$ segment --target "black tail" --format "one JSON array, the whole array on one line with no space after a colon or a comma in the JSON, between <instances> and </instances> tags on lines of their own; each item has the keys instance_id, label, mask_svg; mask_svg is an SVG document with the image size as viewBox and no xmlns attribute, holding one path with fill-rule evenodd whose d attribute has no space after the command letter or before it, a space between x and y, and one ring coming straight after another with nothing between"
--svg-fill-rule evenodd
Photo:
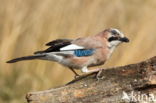
<instances>
[{"instance_id":1,"label":"black tail","mask_svg":"<svg viewBox=\"0 0 156 103\"><path fill-rule=\"evenodd\" d=\"M46 55L36 55L32 56L27 56L13 59L6 62L7 63L12 63L20 61L27 60L37 59L41 57L44 57Z\"/></svg>"}]
</instances>

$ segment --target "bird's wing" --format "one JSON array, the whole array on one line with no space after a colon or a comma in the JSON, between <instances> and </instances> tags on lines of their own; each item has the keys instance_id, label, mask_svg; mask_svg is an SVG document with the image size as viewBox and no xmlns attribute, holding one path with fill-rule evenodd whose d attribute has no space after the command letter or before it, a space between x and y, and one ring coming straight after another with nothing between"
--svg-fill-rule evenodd
<instances>
[{"instance_id":1,"label":"bird's wing","mask_svg":"<svg viewBox=\"0 0 156 103\"><path fill-rule=\"evenodd\" d=\"M94 54L96 49L97 48L93 48L90 44L90 42L88 42L88 38L79 38L77 39L72 41L70 45L65 46L61 48L60 47L60 51L73 51L73 55L79 57L90 56ZM89 40L91 40L90 38Z\"/></svg>"},{"instance_id":2,"label":"bird's wing","mask_svg":"<svg viewBox=\"0 0 156 103\"><path fill-rule=\"evenodd\" d=\"M90 49L83 47L85 46L80 46L76 44L72 44L65 46L61 48L60 49L60 53L58 54L62 53L61 54L67 53L68 55L68 53L78 57L90 56L94 54L95 50L96 49L90 48Z\"/></svg>"},{"instance_id":3,"label":"bird's wing","mask_svg":"<svg viewBox=\"0 0 156 103\"><path fill-rule=\"evenodd\" d=\"M81 46L73 43L71 42L75 40L67 39L58 39L53 41L52 41L46 44L47 46L51 46L47 49L42 51L38 51L34 53L36 54L41 53L50 53L52 52L58 55L69 55L67 54L71 55L78 56L76 57L88 56L92 55L94 53L95 49L91 48L86 48L85 46Z\"/></svg>"},{"instance_id":4,"label":"bird's wing","mask_svg":"<svg viewBox=\"0 0 156 103\"><path fill-rule=\"evenodd\" d=\"M46 46L55 46L62 45L69 44L74 40L70 39L58 39L54 40L50 42L47 43Z\"/></svg>"},{"instance_id":5,"label":"bird's wing","mask_svg":"<svg viewBox=\"0 0 156 103\"><path fill-rule=\"evenodd\" d=\"M45 50L41 51L38 51L33 54L43 53L56 52L61 50L59 49L65 46L70 45L73 40L71 39L57 39L52 41L47 43L46 46L51 46Z\"/></svg>"},{"instance_id":6,"label":"bird's wing","mask_svg":"<svg viewBox=\"0 0 156 103\"><path fill-rule=\"evenodd\" d=\"M60 51L65 51L74 50L81 49L85 49L85 47L74 44L70 44L70 45L65 46L61 48L60 47Z\"/></svg>"}]
</instances>

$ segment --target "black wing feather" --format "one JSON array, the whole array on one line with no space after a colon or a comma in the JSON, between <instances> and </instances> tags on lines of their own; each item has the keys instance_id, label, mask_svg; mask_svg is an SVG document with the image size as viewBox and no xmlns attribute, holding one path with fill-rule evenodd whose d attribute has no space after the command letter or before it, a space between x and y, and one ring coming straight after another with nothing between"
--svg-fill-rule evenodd
<instances>
[{"instance_id":1,"label":"black wing feather","mask_svg":"<svg viewBox=\"0 0 156 103\"><path fill-rule=\"evenodd\" d=\"M52 41L47 43L46 46L50 46L61 45L65 43L68 43L72 41L72 39L56 39L58 40L54 40Z\"/></svg>"},{"instance_id":2,"label":"black wing feather","mask_svg":"<svg viewBox=\"0 0 156 103\"><path fill-rule=\"evenodd\" d=\"M46 44L47 46L51 46L45 50L41 51L38 51L33 54L44 53L53 52L60 51L60 47L61 48L65 46L70 45L72 41L71 39L59 39L52 41Z\"/></svg>"}]
</instances>

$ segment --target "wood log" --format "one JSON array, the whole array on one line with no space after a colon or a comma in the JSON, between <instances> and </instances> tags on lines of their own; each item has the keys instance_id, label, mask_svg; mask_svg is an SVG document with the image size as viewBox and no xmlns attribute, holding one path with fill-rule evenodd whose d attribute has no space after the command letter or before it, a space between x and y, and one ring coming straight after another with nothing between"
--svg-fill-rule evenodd
<instances>
[{"instance_id":1,"label":"wood log","mask_svg":"<svg viewBox=\"0 0 156 103\"><path fill-rule=\"evenodd\" d=\"M147 103L154 103L151 101L156 101L156 56L152 58L136 64L132 64L124 66L111 68L107 69L103 69L101 75L103 78L99 80L96 79L96 72L90 74L84 75L66 84L66 85L48 90L36 92L31 92L26 95L27 102L30 103L122 103L137 102L142 103L143 101Z\"/></svg>"}]
</instances>

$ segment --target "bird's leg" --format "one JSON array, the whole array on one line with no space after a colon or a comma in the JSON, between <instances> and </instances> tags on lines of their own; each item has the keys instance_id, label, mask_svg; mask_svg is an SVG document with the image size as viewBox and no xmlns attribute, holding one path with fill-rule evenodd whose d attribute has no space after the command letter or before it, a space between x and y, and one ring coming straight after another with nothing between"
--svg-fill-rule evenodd
<instances>
[{"instance_id":1,"label":"bird's leg","mask_svg":"<svg viewBox=\"0 0 156 103\"><path fill-rule=\"evenodd\" d=\"M73 68L69 68L75 75L75 79L80 76L77 72L76 74L76 72Z\"/></svg>"},{"instance_id":2,"label":"bird's leg","mask_svg":"<svg viewBox=\"0 0 156 103\"><path fill-rule=\"evenodd\" d=\"M98 72L96 76L97 80L103 79L103 77L101 77L102 69L98 68L99 69L88 70L88 68L86 67L84 67L81 69L83 73L87 73Z\"/></svg>"}]
</instances>

